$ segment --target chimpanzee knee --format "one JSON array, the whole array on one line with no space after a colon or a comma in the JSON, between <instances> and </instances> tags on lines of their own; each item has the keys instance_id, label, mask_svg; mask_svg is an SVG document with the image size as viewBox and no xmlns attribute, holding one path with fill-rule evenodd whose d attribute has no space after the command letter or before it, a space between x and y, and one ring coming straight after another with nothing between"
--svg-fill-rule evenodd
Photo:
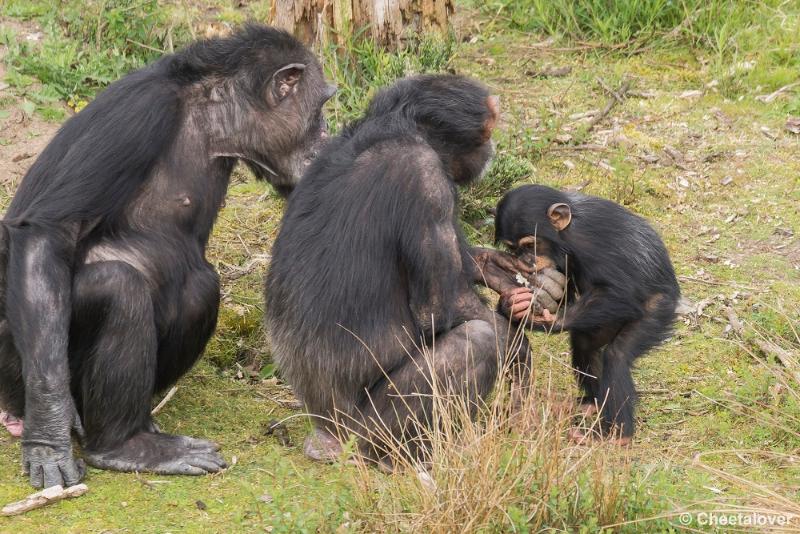
<instances>
[{"instance_id":1,"label":"chimpanzee knee","mask_svg":"<svg viewBox=\"0 0 800 534\"><path fill-rule=\"evenodd\" d=\"M192 367L202 353L207 342L215 330L220 300L220 291L219 276L210 266L189 272L174 302L164 304L160 309L170 311L169 317L158 317L160 343L158 350L158 369L155 390L160 392L172 385Z\"/></svg>"}]
</instances>

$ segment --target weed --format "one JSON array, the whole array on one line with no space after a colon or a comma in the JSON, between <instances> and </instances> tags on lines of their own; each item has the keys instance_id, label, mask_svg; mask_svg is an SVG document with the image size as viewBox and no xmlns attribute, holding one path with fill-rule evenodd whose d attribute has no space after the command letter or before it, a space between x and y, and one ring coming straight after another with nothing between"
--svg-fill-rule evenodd
<instances>
[{"instance_id":1,"label":"weed","mask_svg":"<svg viewBox=\"0 0 800 534\"><path fill-rule=\"evenodd\" d=\"M34 76L42 85L41 93L46 97L32 99L41 104L54 95L64 101L90 99L101 89L111 82L157 58L165 51L188 40L189 33L185 25L171 11L161 7L157 0L110 0L29 2L25 0L10 0L1 7L4 15L27 19L34 18L45 28L44 37L40 42L17 39L9 30L5 30L0 37L8 49L5 61L12 69L9 75L12 86L25 88L28 79L19 76Z\"/></svg>"}]
</instances>

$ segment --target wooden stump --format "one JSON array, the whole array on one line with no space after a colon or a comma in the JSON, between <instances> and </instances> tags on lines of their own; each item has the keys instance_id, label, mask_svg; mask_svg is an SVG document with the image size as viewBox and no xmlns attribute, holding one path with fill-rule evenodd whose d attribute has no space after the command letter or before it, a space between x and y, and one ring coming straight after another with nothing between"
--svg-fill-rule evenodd
<instances>
[{"instance_id":1,"label":"wooden stump","mask_svg":"<svg viewBox=\"0 0 800 534\"><path fill-rule=\"evenodd\" d=\"M364 35L372 38L381 45L394 49L402 46L404 39L411 35L424 32L446 32L454 7L453 0L274 0L270 18L272 24L287 30L306 43L323 46L330 42L341 44L353 33L366 29Z\"/></svg>"}]
</instances>

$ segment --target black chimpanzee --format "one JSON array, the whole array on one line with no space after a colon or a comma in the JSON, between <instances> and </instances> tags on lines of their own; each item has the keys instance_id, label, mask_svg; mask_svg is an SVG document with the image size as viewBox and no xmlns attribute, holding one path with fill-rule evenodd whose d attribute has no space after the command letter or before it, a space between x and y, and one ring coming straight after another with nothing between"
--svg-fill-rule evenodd
<instances>
[{"instance_id":1,"label":"black chimpanzee","mask_svg":"<svg viewBox=\"0 0 800 534\"><path fill-rule=\"evenodd\" d=\"M530 263L547 257L570 279L567 296L572 298L562 319L554 319L553 328L569 330L577 381L585 394L583 405L602 406L604 432L619 434L621 443L628 443L634 431L634 409L636 394L631 372L635 359L664 341L671 333L680 291L667 250L655 230L642 218L611 201L575 193L567 193L539 185L527 185L508 192L498 204L496 219L496 240L505 242L518 257ZM506 299L506 306L531 300L530 291L525 289L515 291L524 295ZM524 306L515 306L512 316L519 320L525 315Z\"/></svg>"},{"instance_id":2,"label":"black chimpanzee","mask_svg":"<svg viewBox=\"0 0 800 534\"><path fill-rule=\"evenodd\" d=\"M410 421L425 422L430 415L433 380L474 402L488 394L507 354L523 367L529 363L529 348L524 341L512 347L508 321L489 309L474 290L477 282L501 291L515 284L506 272L521 268L513 258L485 249L470 249L459 229L456 185L467 184L480 176L492 156L491 133L499 115L498 103L482 85L461 76L431 75L404 79L379 93L370 104L365 117L345 129L316 159L289 200L266 279L266 324L280 371L315 418L316 431L306 441L306 454L317 459L329 459L339 451L334 420L367 438L362 444L366 453L381 456L385 444L373 431L377 428L409 443L417 439ZM422 359L421 346L435 347L432 370Z\"/></svg>"},{"instance_id":3,"label":"black chimpanzee","mask_svg":"<svg viewBox=\"0 0 800 534\"><path fill-rule=\"evenodd\" d=\"M257 175L284 191L289 191L326 136L321 108L335 89L326 83L319 64L310 52L286 32L250 24L231 36L198 42L112 84L82 111L65 123L25 176L0 227L0 304L0 404L14 416L24 416L23 463L34 487L76 483L83 475L82 465L73 459L70 431L84 423L83 456L89 464L105 469L200 475L226 466L212 442L160 433L149 415L152 395L172 384L195 363L215 327L220 296L218 276L204 257L207 241L237 159L245 161Z\"/></svg>"}]
</instances>

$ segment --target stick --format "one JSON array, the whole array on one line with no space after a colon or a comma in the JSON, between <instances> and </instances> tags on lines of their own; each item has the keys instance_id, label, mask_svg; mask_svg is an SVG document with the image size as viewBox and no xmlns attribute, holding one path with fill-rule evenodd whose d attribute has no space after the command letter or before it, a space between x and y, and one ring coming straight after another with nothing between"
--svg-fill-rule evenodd
<instances>
[{"instance_id":1,"label":"stick","mask_svg":"<svg viewBox=\"0 0 800 534\"><path fill-rule=\"evenodd\" d=\"M741 322L731 306L726 307L726 312L729 323L734 333L740 336L744 333L744 328Z\"/></svg>"},{"instance_id":2,"label":"stick","mask_svg":"<svg viewBox=\"0 0 800 534\"><path fill-rule=\"evenodd\" d=\"M604 91L605 90L608 94L616 99L620 103L622 103L622 96L619 95L600 78L599 77L595 79Z\"/></svg>"},{"instance_id":3,"label":"stick","mask_svg":"<svg viewBox=\"0 0 800 534\"><path fill-rule=\"evenodd\" d=\"M760 339L755 339L754 343L760 350L766 354L775 356L783 365L795 380L800 384L800 371L791 353L787 351L773 342Z\"/></svg>"},{"instance_id":4,"label":"stick","mask_svg":"<svg viewBox=\"0 0 800 534\"><path fill-rule=\"evenodd\" d=\"M78 497L88 492L88 488L86 484L78 484L65 489L59 485L50 487L29 496L22 500L6 505L2 510L2 515L7 516L18 515L35 509L40 508L61 500L65 499Z\"/></svg>"},{"instance_id":5,"label":"stick","mask_svg":"<svg viewBox=\"0 0 800 534\"><path fill-rule=\"evenodd\" d=\"M173 386L168 392L165 396L151 412L151 415L156 415L171 399L175 394L179 387Z\"/></svg>"},{"instance_id":6,"label":"stick","mask_svg":"<svg viewBox=\"0 0 800 534\"><path fill-rule=\"evenodd\" d=\"M626 80L616 92L612 92L612 97L607 102L603 110L590 121L585 131L587 134L592 131L595 126L608 115L615 105L623 100L627 92L630 88L631 83L630 80Z\"/></svg>"},{"instance_id":7,"label":"stick","mask_svg":"<svg viewBox=\"0 0 800 534\"><path fill-rule=\"evenodd\" d=\"M765 95L760 95L755 97L755 99L765 103L770 103L783 93L799 85L800 85L800 82L794 82L780 88L772 93Z\"/></svg>"}]
</instances>

